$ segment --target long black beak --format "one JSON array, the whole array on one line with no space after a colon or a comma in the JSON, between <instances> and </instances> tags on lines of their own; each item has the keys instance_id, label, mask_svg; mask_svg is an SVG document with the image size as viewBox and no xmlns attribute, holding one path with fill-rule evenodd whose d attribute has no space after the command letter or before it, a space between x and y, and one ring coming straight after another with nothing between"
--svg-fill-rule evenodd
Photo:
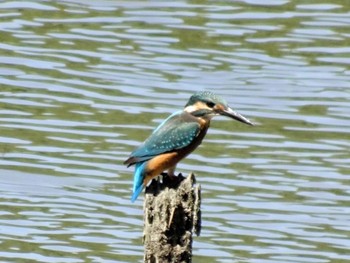
<instances>
[{"instance_id":1,"label":"long black beak","mask_svg":"<svg viewBox=\"0 0 350 263\"><path fill-rule=\"evenodd\" d=\"M230 117L231 118L246 124L254 126L254 125L251 121L240 114L234 111L230 108L229 107L220 112L221 115Z\"/></svg>"}]
</instances>

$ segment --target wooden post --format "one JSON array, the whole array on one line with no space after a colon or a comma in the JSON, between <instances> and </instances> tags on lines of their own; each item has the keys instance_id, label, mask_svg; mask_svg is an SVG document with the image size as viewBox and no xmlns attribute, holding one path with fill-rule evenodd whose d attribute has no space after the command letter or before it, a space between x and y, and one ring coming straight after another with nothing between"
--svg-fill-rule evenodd
<instances>
[{"instance_id":1,"label":"wooden post","mask_svg":"<svg viewBox=\"0 0 350 263\"><path fill-rule=\"evenodd\" d=\"M146 190L144 205L144 230L143 237L145 249L144 260L145 263L171 263L188 263L192 262L192 237L193 233L199 236L201 227L200 194L200 185L195 185L195 176L191 173L186 179L180 174L177 180L172 179L167 176L163 176L163 183L158 180L153 180Z\"/></svg>"}]
</instances>

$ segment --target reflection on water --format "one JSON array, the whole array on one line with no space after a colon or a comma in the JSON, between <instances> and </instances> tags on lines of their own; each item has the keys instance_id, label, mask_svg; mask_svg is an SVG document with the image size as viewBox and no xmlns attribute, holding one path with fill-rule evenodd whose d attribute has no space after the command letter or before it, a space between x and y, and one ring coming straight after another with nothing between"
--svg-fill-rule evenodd
<instances>
[{"instance_id":1,"label":"reflection on water","mask_svg":"<svg viewBox=\"0 0 350 263\"><path fill-rule=\"evenodd\" d=\"M191 94L198 90L211 90L226 98L232 107L260 125L253 128L221 118L215 119L203 145L177 167L186 174L194 170L203 189L203 235L194 239L194 262L349 262L349 179L349 77L348 42L349 8L341 1L271 1L211 2L121 2L105 1L29 2L7 1L0 3L0 61L0 149L1 259L7 262L142 262L142 197L134 204L130 203L132 170L121 164L136 145L145 139L156 125L171 113L182 108Z\"/></svg>"}]
</instances>

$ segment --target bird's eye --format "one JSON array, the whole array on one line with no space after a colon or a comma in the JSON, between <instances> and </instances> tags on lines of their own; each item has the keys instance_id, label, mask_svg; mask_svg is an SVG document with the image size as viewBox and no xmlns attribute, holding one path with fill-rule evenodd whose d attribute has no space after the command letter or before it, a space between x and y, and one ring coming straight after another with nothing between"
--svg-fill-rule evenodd
<instances>
[{"instance_id":1,"label":"bird's eye","mask_svg":"<svg viewBox=\"0 0 350 263\"><path fill-rule=\"evenodd\" d=\"M215 105L215 103L213 102L208 101L206 104L209 108L213 108Z\"/></svg>"}]
</instances>

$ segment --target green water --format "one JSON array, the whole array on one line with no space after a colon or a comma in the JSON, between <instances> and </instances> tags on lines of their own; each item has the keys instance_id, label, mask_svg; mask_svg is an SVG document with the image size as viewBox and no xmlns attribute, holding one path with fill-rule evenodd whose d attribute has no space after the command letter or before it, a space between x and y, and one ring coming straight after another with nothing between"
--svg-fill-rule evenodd
<instances>
[{"instance_id":1,"label":"green water","mask_svg":"<svg viewBox=\"0 0 350 263\"><path fill-rule=\"evenodd\" d=\"M259 125L251 127L222 118L215 119L202 146L178 165L178 171L187 174L193 171L202 187L202 232L193 245L194 262L246 262L253 263L350 262L350 208L349 97L350 77L349 6L343 1L241 1L108 1L1 1L0 9L0 262L143 262L142 233L143 222L142 195L134 205L130 201L133 169L122 164L132 150L148 137L154 127L171 113L182 108L192 93L198 90L210 90L224 97L233 108Z\"/></svg>"}]
</instances>

